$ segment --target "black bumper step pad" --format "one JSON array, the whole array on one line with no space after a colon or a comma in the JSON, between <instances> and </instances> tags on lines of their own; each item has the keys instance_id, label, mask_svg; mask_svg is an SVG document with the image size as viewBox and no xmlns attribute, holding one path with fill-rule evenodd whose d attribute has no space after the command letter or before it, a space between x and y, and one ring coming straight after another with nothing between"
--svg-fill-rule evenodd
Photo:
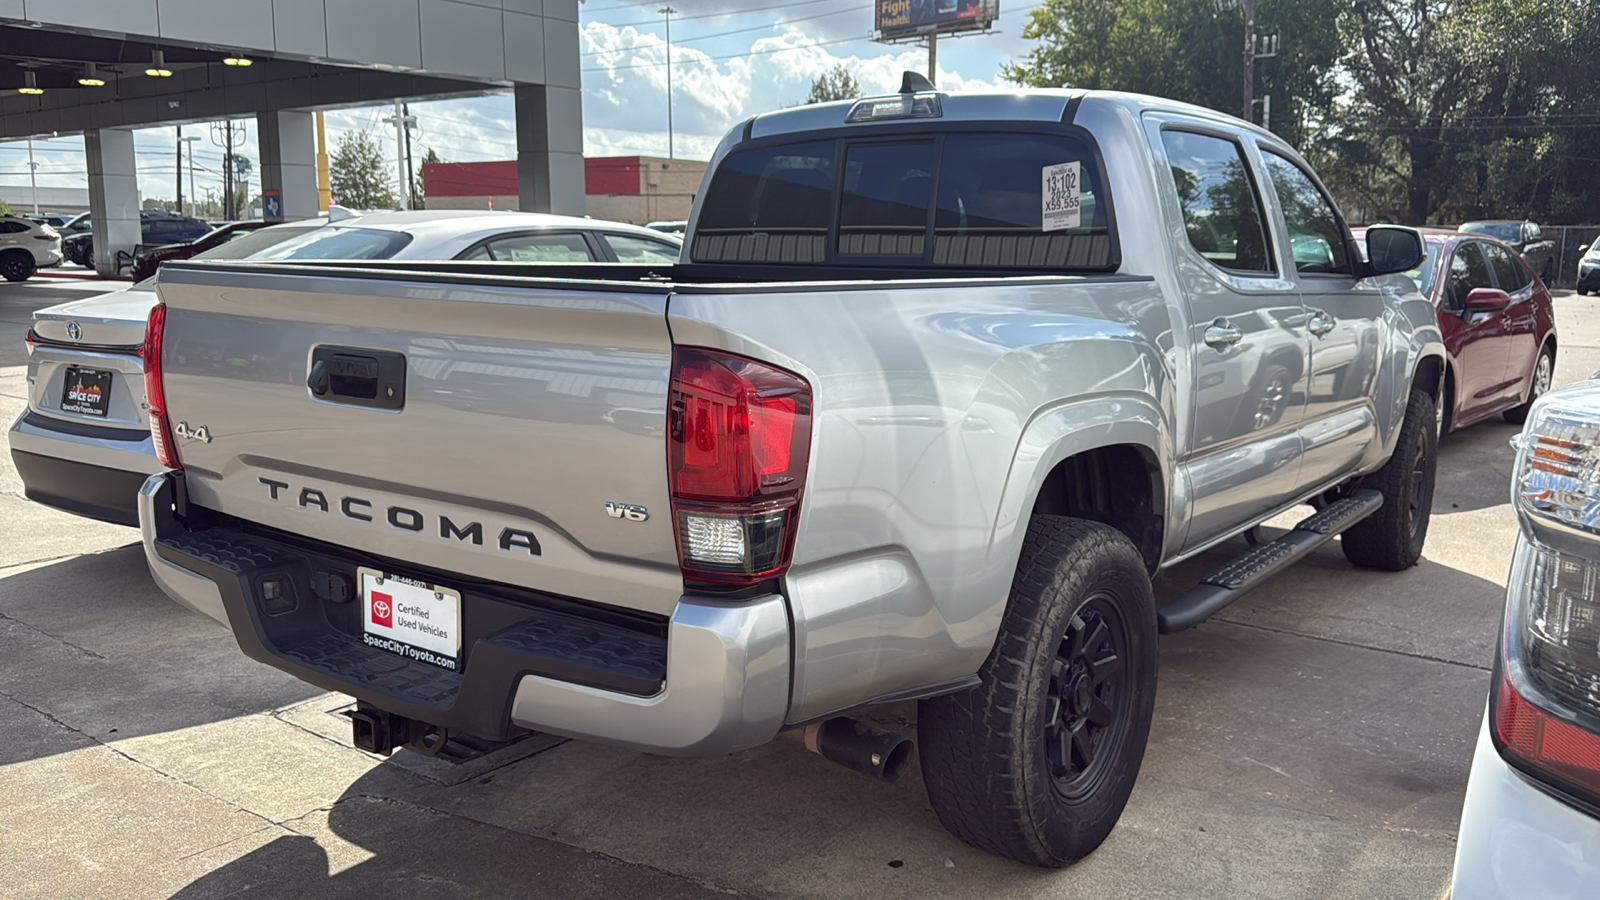
<instances>
[{"instance_id":1,"label":"black bumper step pad","mask_svg":"<svg viewBox=\"0 0 1600 900\"><path fill-rule=\"evenodd\" d=\"M1201 583L1179 595L1158 611L1158 626L1161 633L1171 633L1195 627L1250 590L1334 538L1340 533L1378 510L1383 504L1383 496L1375 490L1361 489L1299 522L1286 535L1254 547L1233 561L1202 579Z\"/></svg>"},{"instance_id":2,"label":"black bumper step pad","mask_svg":"<svg viewBox=\"0 0 1600 900\"><path fill-rule=\"evenodd\" d=\"M665 684L667 646L664 626L651 633L573 613L573 602L554 597L564 608L545 609L508 595L497 595L493 586L461 585L462 652L457 672L366 645L361 638L360 601L334 602L317 595L318 575L334 573L355 583L356 568L376 563L329 545L280 542L230 526L183 532L180 525L165 522L155 548L164 559L208 578L218 584L236 637L247 655L329 690L344 692L397 715L493 740L504 740L518 732L508 721L511 701L522 676L533 675L638 696L654 696ZM263 605L260 584L268 578L291 583L294 602L288 611ZM431 583L450 583L450 577L412 570L404 564L383 562L382 570Z\"/></svg>"}]
</instances>

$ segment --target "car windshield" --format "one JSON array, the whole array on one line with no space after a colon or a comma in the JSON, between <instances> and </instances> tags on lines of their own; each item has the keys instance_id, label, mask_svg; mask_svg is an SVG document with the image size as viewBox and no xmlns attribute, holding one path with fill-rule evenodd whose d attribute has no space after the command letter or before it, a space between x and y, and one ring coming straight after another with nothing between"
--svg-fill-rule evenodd
<instances>
[{"instance_id":1,"label":"car windshield","mask_svg":"<svg viewBox=\"0 0 1600 900\"><path fill-rule=\"evenodd\" d=\"M1429 295L1437 275L1438 265L1441 257L1442 243L1437 241L1427 240L1424 244L1426 252L1425 259L1419 268L1405 273L1417 284L1419 292L1425 295Z\"/></svg>"},{"instance_id":2,"label":"car windshield","mask_svg":"<svg viewBox=\"0 0 1600 900\"><path fill-rule=\"evenodd\" d=\"M271 260L318 259L333 260L372 260L389 258L410 243L412 236L405 232L368 228L328 226L324 225L279 243L248 257L252 259Z\"/></svg>"},{"instance_id":3,"label":"car windshield","mask_svg":"<svg viewBox=\"0 0 1600 900\"><path fill-rule=\"evenodd\" d=\"M234 239L197 255L195 259L245 259L321 228L321 224L309 224L304 226L281 226L261 229Z\"/></svg>"},{"instance_id":4,"label":"car windshield","mask_svg":"<svg viewBox=\"0 0 1600 900\"><path fill-rule=\"evenodd\" d=\"M1484 223L1468 223L1461 226L1459 230L1465 233L1474 233L1485 234L1500 240L1510 242L1515 242L1521 239L1521 225L1514 223L1482 222Z\"/></svg>"}]
</instances>

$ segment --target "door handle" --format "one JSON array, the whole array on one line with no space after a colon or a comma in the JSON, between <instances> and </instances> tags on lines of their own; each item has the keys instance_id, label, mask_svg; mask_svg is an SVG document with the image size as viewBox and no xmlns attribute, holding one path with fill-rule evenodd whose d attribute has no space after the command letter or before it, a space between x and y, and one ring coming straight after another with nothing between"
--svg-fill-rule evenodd
<instances>
[{"instance_id":1,"label":"door handle","mask_svg":"<svg viewBox=\"0 0 1600 900\"><path fill-rule=\"evenodd\" d=\"M1334 329L1336 323L1333 317L1322 310L1315 310L1307 323L1308 330L1313 336L1323 337Z\"/></svg>"},{"instance_id":2,"label":"door handle","mask_svg":"<svg viewBox=\"0 0 1600 900\"><path fill-rule=\"evenodd\" d=\"M1220 351L1224 350L1238 343L1242 338L1242 333L1239 329L1224 318L1219 318L1206 328L1203 334L1203 340L1209 346Z\"/></svg>"}]
</instances>

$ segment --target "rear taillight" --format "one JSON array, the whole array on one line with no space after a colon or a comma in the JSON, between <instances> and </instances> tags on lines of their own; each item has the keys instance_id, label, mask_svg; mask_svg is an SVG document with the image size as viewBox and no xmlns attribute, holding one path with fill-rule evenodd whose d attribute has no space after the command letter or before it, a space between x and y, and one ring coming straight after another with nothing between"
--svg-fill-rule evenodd
<instances>
[{"instance_id":1,"label":"rear taillight","mask_svg":"<svg viewBox=\"0 0 1600 900\"><path fill-rule=\"evenodd\" d=\"M163 303L157 303L149 314L144 342L140 351L144 373L146 401L154 449L159 462L168 469L181 469L181 464L177 447L167 414L162 375L162 353L166 308Z\"/></svg>"},{"instance_id":2,"label":"rear taillight","mask_svg":"<svg viewBox=\"0 0 1600 900\"><path fill-rule=\"evenodd\" d=\"M1572 793L1592 798L1600 797L1600 735L1557 717L1535 705L1519 693L1509 679L1501 677L1498 684L1492 707L1493 736L1503 754Z\"/></svg>"},{"instance_id":3,"label":"rear taillight","mask_svg":"<svg viewBox=\"0 0 1600 900\"><path fill-rule=\"evenodd\" d=\"M812 399L809 384L798 375L741 357L703 349L675 349L669 405L669 461L675 524L681 566L686 579L744 586L783 575L790 561L809 453Z\"/></svg>"}]
</instances>

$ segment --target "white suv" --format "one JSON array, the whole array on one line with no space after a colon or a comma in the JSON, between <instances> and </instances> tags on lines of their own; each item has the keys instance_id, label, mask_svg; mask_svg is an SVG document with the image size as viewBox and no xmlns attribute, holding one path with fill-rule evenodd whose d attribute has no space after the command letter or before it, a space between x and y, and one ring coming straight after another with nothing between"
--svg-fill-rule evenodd
<instances>
[{"instance_id":1,"label":"white suv","mask_svg":"<svg viewBox=\"0 0 1600 900\"><path fill-rule=\"evenodd\" d=\"M0 273L7 281L20 282L32 276L37 268L55 266L62 262L62 238L53 227L11 215L0 216Z\"/></svg>"}]
</instances>

